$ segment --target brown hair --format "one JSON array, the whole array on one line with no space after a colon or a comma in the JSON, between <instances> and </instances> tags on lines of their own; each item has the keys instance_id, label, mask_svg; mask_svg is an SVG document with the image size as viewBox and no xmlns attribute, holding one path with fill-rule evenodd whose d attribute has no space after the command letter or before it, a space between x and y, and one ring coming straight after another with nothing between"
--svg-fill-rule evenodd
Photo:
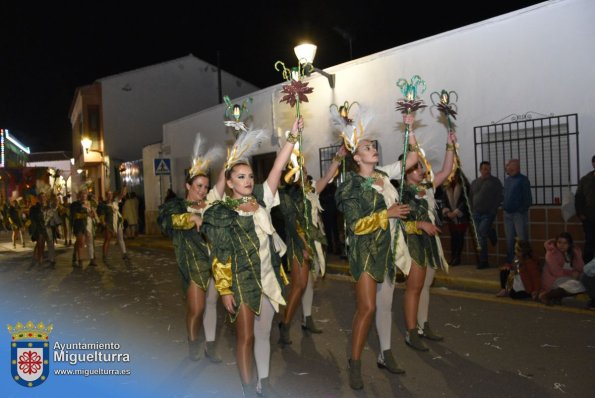
<instances>
[{"instance_id":1,"label":"brown hair","mask_svg":"<svg viewBox=\"0 0 595 398\"><path fill-rule=\"evenodd\" d=\"M249 162L244 160L240 160L233 164L230 168L225 171L225 176L226 180L230 180L231 179L231 175L236 166L243 165L247 166L251 168L251 166Z\"/></svg>"},{"instance_id":2,"label":"brown hair","mask_svg":"<svg viewBox=\"0 0 595 398\"><path fill-rule=\"evenodd\" d=\"M189 175L186 179L186 182L188 185L192 185L193 181L197 178L200 177L204 177L210 180L208 175L207 175L203 173L199 173L191 177Z\"/></svg>"}]
</instances>

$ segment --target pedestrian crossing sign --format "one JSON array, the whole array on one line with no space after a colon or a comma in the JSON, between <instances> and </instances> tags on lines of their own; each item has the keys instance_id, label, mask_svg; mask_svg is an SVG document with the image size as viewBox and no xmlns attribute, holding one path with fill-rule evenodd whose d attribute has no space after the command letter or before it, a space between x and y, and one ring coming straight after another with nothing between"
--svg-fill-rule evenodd
<instances>
[{"instance_id":1,"label":"pedestrian crossing sign","mask_svg":"<svg viewBox=\"0 0 595 398\"><path fill-rule=\"evenodd\" d=\"M171 171L171 166L170 159L168 158L155 158L154 161L154 166L155 174L156 176L165 175L170 175Z\"/></svg>"}]
</instances>

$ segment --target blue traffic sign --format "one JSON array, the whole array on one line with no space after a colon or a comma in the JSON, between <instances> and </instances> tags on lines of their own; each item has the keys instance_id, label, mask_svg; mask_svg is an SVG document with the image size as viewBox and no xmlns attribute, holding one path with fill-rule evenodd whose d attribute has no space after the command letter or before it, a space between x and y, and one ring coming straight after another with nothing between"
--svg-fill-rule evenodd
<instances>
[{"instance_id":1,"label":"blue traffic sign","mask_svg":"<svg viewBox=\"0 0 595 398\"><path fill-rule=\"evenodd\" d=\"M154 166L155 174L156 176L165 175L170 175L171 171L171 162L169 158L155 158L154 161Z\"/></svg>"}]
</instances>

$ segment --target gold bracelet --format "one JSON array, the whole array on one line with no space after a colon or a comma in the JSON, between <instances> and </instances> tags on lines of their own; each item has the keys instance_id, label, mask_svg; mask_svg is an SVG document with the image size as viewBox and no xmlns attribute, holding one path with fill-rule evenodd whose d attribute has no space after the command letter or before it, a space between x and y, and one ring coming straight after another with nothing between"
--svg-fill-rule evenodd
<instances>
[{"instance_id":1,"label":"gold bracelet","mask_svg":"<svg viewBox=\"0 0 595 398\"><path fill-rule=\"evenodd\" d=\"M453 153L455 149L455 145L453 144L452 144L447 143L446 146L446 151L453 151Z\"/></svg>"},{"instance_id":2,"label":"gold bracelet","mask_svg":"<svg viewBox=\"0 0 595 398\"><path fill-rule=\"evenodd\" d=\"M290 144L295 144L299 139L299 134L294 134L290 132L287 137L287 142L292 143Z\"/></svg>"},{"instance_id":3,"label":"gold bracelet","mask_svg":"<svg viewBox=\"0 0 595 398\"><path fill-rule=\"evenodd\" d=\"M337 162L340 163L343 161L344 157L345 156L343 156L338 153L337 153L333 156L332 160Z\"/></svg>"},{"instance_id":4,"label":"gold bracelet","mask_svg":"<svg viewBox=\"0 0 595 398\"><path fill-rule=\"evenodd\" d=\"M409 144L409 151L416 152L418 152L420 148L419 144L417 143L413 145Z\"/></svg>"}]
</instances>

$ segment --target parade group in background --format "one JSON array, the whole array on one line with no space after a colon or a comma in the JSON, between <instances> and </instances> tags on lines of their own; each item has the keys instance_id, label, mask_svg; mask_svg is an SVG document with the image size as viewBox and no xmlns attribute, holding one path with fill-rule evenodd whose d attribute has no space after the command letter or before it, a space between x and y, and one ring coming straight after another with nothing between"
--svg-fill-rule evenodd
<instances>
[{"instance_id":1,"label":"parade group in background","mask_svg":"<svg viewBox=\"0 0 595 398\"><path fill-rule=\"evenodd\" d=\"M406 278L404 297L405 344L419 352L429 351L423 340L443 341L443 337L430 326L430 288L437 270L459 265L466 232L471 230L479 255L478 268L488 268L488 240L494 245L497 238L492 225L502 201L509 251L501 273L502 291L497 295L540 300L547 304L559 302L563 297L587 291L593 297L595 270L590 258L584 258L568 232L546 242L546 263L542 273L527 238L528 209L532 202L528 179L520 173L519 159L511 159L507 164L508 177L504 186L491 174L489 161L480 163L480 177L470 184L461 168L453 122L457 112L450 93L442 89L433 105L440 111L445 147L441 170L434 172L422 146L430 140L417 138L414 130L416 111L426 106L418 96L425 90L425 82L415 75L409 82L401 78L397 84L404 96L396 104L402 118L402 153L396 153L391 164L379 165L379 150L367 129L372 113L357 103L331 107L331 119L341 143L327 170L317 182L308 177L303 149L307 140L303 133L306 123L299 108L313 90L297 76L283 69L287 82L283 87L283 101L295 109L295 119L280 147L271 169L261 184L257 184L249 158L270 134L247 123L247 104L234 105L226 97L225 125L232 129L236 140L225 156L223 148L210 146L197 134L185 183L186 196L179 198L171 190L159 208L158 225L172 240L186 302L186 322L189 359L221 362L216 340L218 298L235 328L235 355L244 396L273 396L269 379L272 326L275 314L280 312L279 345L292 345L291 325L301 306L300 327L307 333L324 333L312 317L315 279L325 273L327 246L335 253L341 252L339 239L325 235L320 195L327 189L335 193L330 199L344 217L344 250L355 285L355 312L353 317L350 356L347 360L350 387L355 390L363 389L362 354L373 322L380 342L376 366L393 374L405 373L391 347L393 293L398 273ZM25 229L36 243L34 261L42 263L46 245L50 264L55 265L55 241L61 238L68 247L73 243L72 267L97 266L94 240L98 234L103 236L102 259L107 261L111 239L116 239L123 259L129 260L124 239L124 217L129 223L128 238L137 234L138 205L133 198L123 206L124 213L136 209L136 215L122 216L122 198L130 196L125 188L119 193L107 192L100 202L84 188L70 204L68 198L40 193L30 206L15 198L2 205L2 221L12 232L12 246L25 245ZM583 205L576 209L589 235L592 258L595 192L593 172L582 178L576 200ZM448 223L451 236L451 259L446 260L440 240L442 222ZM275 206L280 212L284 227L275 230L270 212ZM213 184L209 179L213 172L219 172Z\"/></svg>"},{"instance_id":2,"label":"parade group in background","mask_svg":"<svg viewBox=\"0 0 595 398\"><path fill-rule=\"evenodd\" d=\"M12 243L13 248L26 247L26 242L30 241L34 244L33 255L33 265L48 263L53 268L56 264L56 245L59 241L65 247L73 246L72 267L83 268L83 260L88 260L88 266L97 266L95 251L95 236L103 236L101 258L105 263L110 258L108 254L111 240L115 238L124 260L128 260L124 236L124 223L120 209L127 195L126 186L118 196L109 190L98 202L93 193L83 186L77 193L75 200L71 201L70 195L61 195L54 193L50 187L40 183L36 195L24 198L12 196L10 200L0 199L0 225L4 230L11 231Z\"/></svg>"}]
</instances>

